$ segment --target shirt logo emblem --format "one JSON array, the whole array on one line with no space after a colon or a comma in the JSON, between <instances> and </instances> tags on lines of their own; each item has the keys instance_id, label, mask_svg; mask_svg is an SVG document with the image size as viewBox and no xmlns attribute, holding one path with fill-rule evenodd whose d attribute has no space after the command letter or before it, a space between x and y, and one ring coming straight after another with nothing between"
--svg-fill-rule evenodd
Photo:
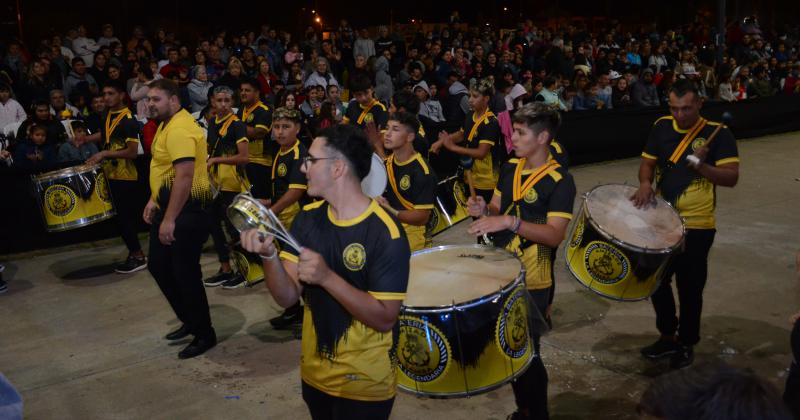
<instances>
[{"instance_id":1,"label":"shirt logo emblem","mask_svg":"<svg viewBox=\"0 0 800 420\"><path fill-rule=\"evenodd\" d=\"M706 142L706 139L704 138L696 138L692 143L692 150L695 151L700 148L704 146Z\"/></svg>"},{"instance_id":2,"label":"shirt logo emblem","mask_svg":"<svg viewBox=\"0 0 800 420\"><path fill-rule=\"evenodd\" d=\"M365 266L366 256L365 248L359 243L352 243L345 248L343 252L343 261L346 268L351 271L359 271Z\"/></svg>"},{"instance_id":3,"label":"shirt logo emblem","mask_svg":"<svg viewBox=\"0 0 800 420\"><path fill-rule=\"evenodd\" d=\"M286 165L284 163L280 163L277 169L277 172L278 176L283 177L286 175L287 171Z\"/></svg>"},{"instance_id":4,"label":"shirt logo emblem","mask_svg":"<svg viewBox=\"0 0 800 420\"><path fill-rule=\"evenodd\" d=\"M401 189L405 191L409 189L411 184L410 177L409 175L403 175L400 181L399 185Z\"/></svg>"},{"instance_id":5,"label":"shirt logo emblem","mask_svg":"<svg viewBox=\"0 0 800 420\"><path fill-rule=\"evenodd\" d=\"M535 202L538 198L538 195L536 191L532 186L525 194L523 198L526 203L531 204Z\"/></svg>"}]
</instances>

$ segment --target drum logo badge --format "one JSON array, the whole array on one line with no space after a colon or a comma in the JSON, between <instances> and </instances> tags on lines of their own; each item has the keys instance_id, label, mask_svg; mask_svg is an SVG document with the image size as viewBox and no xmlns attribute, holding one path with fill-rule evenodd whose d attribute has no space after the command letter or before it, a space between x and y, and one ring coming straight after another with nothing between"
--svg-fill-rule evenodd
<instances>
[{"instance_id":1,"label":"drum logo badge","mask_svg":"<svg viewBox=\"0 0 800 420\"><path fill-rule=\"evenodd\" d=\"M343 261L346 268L351 271L359 271L364 267L366 259L366 254L364 246L359 243L352 243L345 248L343 252Z\"/></svg>"},{"instance_id":2,"label":"drum logo badge","mask_svg":"<svg viewBox=\"0 0 800 420\"><path fill-rule=\"evenodd\" d=\"M278 176L283 177L286 175L287 171L286 165L284 163L280 163L277 168L277 172Z\"/></svg>"},{"instance_id":3,"label":"drum logo badge","mask_svg":"<svg viewBox=\"0 0 800 420\"><path fill-rule=\"evenodd\" d=\"M411 185L410 175L403 175L400 181L399 185L400 189L404 190L404 191L409 189Z\"/></svg>"},{"instance_id":4,"label":"drum logo badge","mask_svg":"<svg viewBox=\"0 0 800 420\"><path fill-rule=\"evenodd\" d=\"M496 332L497 336L497 342L502 352L508 356L515 359L524 356L528 348L528 316L527 303L524 297L524 290L521 286L507 299L503 306L502 313L498 320Z\"/></svg>"},{"instance_id":5,"label":"drum logo badge","mask_svg":"<svg viewBox=\"0 0 800 420\"><path fill-rule=\"evenodd\" d=\"M58 184L47 187L44 196L44 200L49 211L56 216L65 217L72 212L75 208L77 197L74 191L68 187Z\"/></svg>"},{"instance_id":6,"label":"drum logo badge","mask_svg":"<svg viewBox=\"0 0 800 420\"><path fill-rule=\"evenodd\" d=\"M587 271L593 279L603 284L614 284L625 279L629 272L630 263L625 255L615 247L607 243L599 241L592 241L587 247L585 253L584 261Z\"/></svg>"},{"instance_id":7,"label":"drum logo badge","mask_svg":"<svg viewBox=\"0 0 800 420\"><path fill-rule=\"evenodd\" d=\"M532 186L525 194L523 198L526 203L531 204L535 202L538 198L538 195L536 191Z\"/></svg>"},{"instance_id":8,"label":"drum logo badge","mask_svg":"<svg viewBox=\"0 0 800 420\"><path fill-rule=\"evenodd\" d=\"M372 113L367 113L362 121L366 124L374 121L374 117L373 117Z\"/></svg>"},{"instance_id":9,"label":"drum logo badge","mask_svg":"<svg viewBox=\"0 0 800 420\"><path fill-rule=\"evenodd\" d=\"M399 330L400 330L397 355L400 368L405 375L417 382L431 382L443 375L448 367L451 354L449 344L444 338L443 334L434 326L418 318L402 315L399 319Z\"/></svg>"},{"instance_id":10,"label":"drum logo badge","mask_svg":"<svg viewBox=\"0 0 800 420\"><path fill-rule=\"evenodd\" d=\"M585 227L585 219L581 219L575 228L572 239L569 244L569 247L574 248L578 246L581 242L583 238L583 235Z\"/></svg>"},{"instance_id":11,"label":"drum logo badge","mask_svg":"<svg viewBox=\"0 0 800 420\"><path fill-rule=\"evenodd\" d=\"M98 196L103 202L110 203L110 196L107 183L105 179L105 175L102 173L98 173L97 176L95 189Z\"/></svg>"},{"instance_id":12,"label":"drum logo badge","mask_svg":"<svg viewBox=\"0 0 800 420\"><path fill-rule=\"evenodd\" d=\"M254 119L254 115L252 114L248 115L248 116L246 120L247 123L251 123Z\"/></svg>"},{"instance_id":13,"label":"drum logo badge","mask_svg":"<svg viewBox=\"0 0 800 420\"><path fill-rule=\"evenodd\" d=\"M695 151L700 148L704 146L706 142L706 138L697 138L692 142L691 146L693 151Z\"/></svg>"},{"instance_id":14,"label":"drum logo badge","mask_svg":"<svg viewBox=\"0 0 800 420\"><path fill-rule=\"evenodd\" d=\"M466 208L466 201L467 201L465 192L463 184L459 182L454 182L453 189L454 197L458 204L462 207Z\"/></svg>"},{"instance_id":15,"label":"drum logo badge","mask_svg":"<svg viewBox=\"0 0 800 420\"><path fill-rule=\"evenodd\" d=\"M232 251L231 256L236 270L244 279L249 280L250 273L249 272L249 263L245 255L237 251Z\"/></svg>"}]
</instances>

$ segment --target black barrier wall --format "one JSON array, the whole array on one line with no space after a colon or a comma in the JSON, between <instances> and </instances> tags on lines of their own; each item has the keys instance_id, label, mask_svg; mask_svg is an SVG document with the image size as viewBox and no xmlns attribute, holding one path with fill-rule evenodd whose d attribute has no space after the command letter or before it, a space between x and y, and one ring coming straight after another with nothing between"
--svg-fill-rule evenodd
<instances>
[{"instance_id":1,"label":"black barrier wall","mask_svg":"<svg viewBox=\"0 0 800 420\"><path fill-rule=\"evenodd\" d=\"M669 113L666 107L655 108L570 112L563 114L563 123L557 138L567 150L573 165L587 164L616 159L639 156L647 138L651 126L656 119ZM57 233L46 233L40 211L33 192L30 174L9 168L0 167L0 183L3 193L0 203L0 255L17 252L67 245L113 237L117 236L117 230L113 219L74 230ZM741 139L800 130L800 96L779 96L733 103L709 103L704 105L702 112L704 117L718 121L724 112L730 112L733 116L731 127L737 139ZM137 161L140 177L141 204L136 212L141 213L149 194L147 183L148 161L141 156ZM141 221L141 230L145 231L146 225Z\"/></svg>"}]
</instances>

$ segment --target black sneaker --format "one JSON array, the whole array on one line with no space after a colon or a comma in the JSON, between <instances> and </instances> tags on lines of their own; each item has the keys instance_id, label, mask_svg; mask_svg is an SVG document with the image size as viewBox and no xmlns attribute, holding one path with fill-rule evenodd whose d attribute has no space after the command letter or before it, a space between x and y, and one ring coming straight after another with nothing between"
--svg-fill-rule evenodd
<instances>
[{"instance_id":1,"label":"black sneaker","mask_svg":"<svg viewBox=\"0 0 800 420\"><path fill-rule=\"evenodd\" d=\"M643 356L649 359L657 359L675 354L678 350L679 346L677 342L670 340L659 339L654 343L641 349L640 351Z\"/></svg>"},{"instance_id":2,"label":"black sneaker","mask_svg":"<svg viewBox=\"0 0 800 420\"><path fill-rule=\"evenodd\" d=\"M145 269L147 266L147 261L145 257L137 257L129 255L125 262L118 264L115 268L115 273L126 274L136 272Z\"/></svg>"},{"instance_id":3,"label":"black sneaker","mask_svg":"<svg viewBox=\"0 0 800 420\"><path fill-rule=\"evenodd\" d=\"M195 357L200 355L217 345L217 340L216 336L213 332L208 337L195 337L191 343L178 353L179 359L186 359Z\"/></svg>"},{"instance_id":4,"label":"black sneaker","mask_svg":"<svg viewBox=\"0 0 800 420\"><path fill-rule=\"evenodd\" d=\"M203 280L204 286L207 287L215 287L219 286L234 277L235 274L232 271L228 272L224 272L220 270L217 274L213 275L213 276Z\"/></svg>"},{"instance_id":5,"label":"black sneaker","mask_svg":"<svg viewBox=\"0 0 800 420\"><path fill-rule=\"evenodd\" d=\"M223 283L222 284L222 289L233 289L240 288L246 286L246 281L242 275L236 274L231 278Z\"/></svg>"},{"instance_id":6,"label":"black sneaker","mask_svg":"<svg viewBox=\"0 0 800 420\"><path fill-rule=\"evenodd\" d=\"M302 324L303 318L303 305L297 304L288 308L279 316L268 320L275 330L279 330L288 329L294 325Z\"/></svg>"},{"instance_id":7,"label":"black sneaker","mask_svg":"<svg viewBox=\"0 0 800 420\"><path fill-rule=\"evenodd\" d=\"M693 348L692 346L678 345L678 350L671 356L670 363L670 369L681 369L689 366L694 362Z\"/></svg>"}]
</instances>

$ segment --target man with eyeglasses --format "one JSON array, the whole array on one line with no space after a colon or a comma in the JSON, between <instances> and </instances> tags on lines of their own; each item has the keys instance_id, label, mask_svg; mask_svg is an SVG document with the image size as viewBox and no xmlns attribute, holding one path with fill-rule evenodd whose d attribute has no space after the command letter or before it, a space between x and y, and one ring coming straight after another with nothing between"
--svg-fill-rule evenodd
<instances>
[{"instance_id":1,"label":"man with eyeglasses","mask_svg":"<svg viewBox=\"0 0 800 420\"><path fill-rule=\"evenodd\" d=\"M313 142L302 167L308 181L308 195L324 199L305 206L297 216L289 231L304 248L300 251L286 247L279 255L271 237L262 238L256 229L241 233L242 247L261 256L267 285L275 301L283 307L290 307L302 296L305 302L302 338L301 372L303 397L314 419L331 418L336 412L354 418L389 419L396 391L396 358L394 354L398 332L397 320L408 282L410 254L408 242L400 223L376 202L362 192L360 183L370 170L372 149L362 131L350 125L340 125L323 130Z\"/></svg>"}]
</instances>

